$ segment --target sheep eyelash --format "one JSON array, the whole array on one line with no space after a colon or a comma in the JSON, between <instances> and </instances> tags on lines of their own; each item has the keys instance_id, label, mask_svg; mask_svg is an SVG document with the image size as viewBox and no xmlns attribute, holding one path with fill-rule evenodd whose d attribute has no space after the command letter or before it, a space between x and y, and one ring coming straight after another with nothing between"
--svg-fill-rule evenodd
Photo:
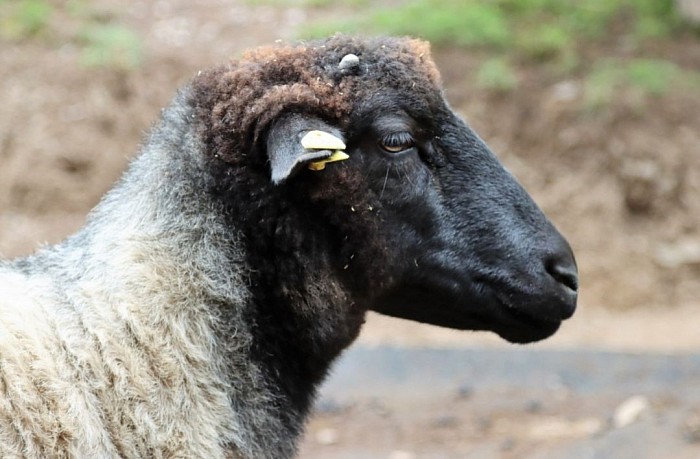
<instances>
[{"instance_id":1,"label":"sheep eyelash","mask_svg":"<svg viewBox=\"0 0 700 459\"><path fill-rule=\"evenodd\" d=\"M383 137L379 142L379 146L385 151L392 153L400 153L414 147L416 143L411 133L407 132L395 132Z\"/></svg>"}]
</instances>

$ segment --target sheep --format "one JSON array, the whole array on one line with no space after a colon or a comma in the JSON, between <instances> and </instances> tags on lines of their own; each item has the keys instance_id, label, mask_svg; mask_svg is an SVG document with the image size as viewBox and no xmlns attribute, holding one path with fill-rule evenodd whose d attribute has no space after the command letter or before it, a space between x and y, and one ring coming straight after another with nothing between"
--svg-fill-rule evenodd
<instances>
[{"instance_id":1,"label":"sheep","mask_svg":"<svg viewBox=\"0 0 700 459\"><path fill-rule=\"evenodd\" d=\"M575 262L570 246L477 135L448 107L428 44L412 38L361 38L338 35L325 40L274 45L249 51L236 61L198 73L174 98L121 179L90 214L84 227L68 239L25 258L0 262L0 457L292 458L317 389L336 357L355 340L369 310L446 327L491 331L516 344L548 338L574 312L578 285Z\"/></svg>"}]
</instances>

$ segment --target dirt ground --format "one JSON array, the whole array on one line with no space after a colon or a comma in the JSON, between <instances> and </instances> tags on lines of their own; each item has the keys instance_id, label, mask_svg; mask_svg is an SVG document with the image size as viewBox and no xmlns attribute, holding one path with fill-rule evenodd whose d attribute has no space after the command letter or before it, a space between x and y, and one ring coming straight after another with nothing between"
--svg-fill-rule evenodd
<instances>
[{"instance_id":1,"label":"dirt ground","mask_svg":"<svg viewBox=\"0 0 700 459\"><path fill-rule=\"evenodd\" d=\"M518 66L519 89L506 95L478 89L473 76L482 55L454 49L435 49L435 56L444 78L448 100L485 139L567 237L576 251L582 286L579 312L556 336L532 349L612 349L638 352L693 353L700 349L700 188L700 93L679 90L644 101L622 87L602 112L586 110L584 81L578 77L556 78L536 66ZM80 227L88 211L119 176L138 149L139 142L177 89L200 69L222 61L251 46L291 38L306 22L344 14L340 8L306 10L292 7L254 6L254 2L211 0L196 2L177 0L107 2L102 0L91 3L97 17L116 20L135 29L143 41L143 65L129 72L87 68L80 63L80 46L74 41L70 16L60 13L43 37L17 42L0 40L0 257L14 257L32 252L39 244L56 242ZM485 334L459 333L372 315L359 341L366 346L507 348L499 339ZM686 70L700 69L700 45L687 36L672 43L656 43L643 51L649 56L671 59ZM617 42L603 48L585 50L587 59L603 55L624 58L638 55ZM355 440L359 445L367 431L358 426ZM394 451L393 459L415 457ZM498 430L485 430L484 435L500 435Z\"/></svg>"},{"instance_id":2,"label":"dirt ground","mask_svg":"<svg viewBox=\"0 0 700 459\"><path fill-rule=\"evenodd\" d=\"M415 459L502 458L506 459L581 458L688 459L700 457L700 389L698 383L700 355L627 354L581 350L541 350L468 348L436 349L395 348L382 346L371 348L355 347L345 355L324 387L300 454L304 459L357 459L364 458Z\"/></svg>"}]
</instances>

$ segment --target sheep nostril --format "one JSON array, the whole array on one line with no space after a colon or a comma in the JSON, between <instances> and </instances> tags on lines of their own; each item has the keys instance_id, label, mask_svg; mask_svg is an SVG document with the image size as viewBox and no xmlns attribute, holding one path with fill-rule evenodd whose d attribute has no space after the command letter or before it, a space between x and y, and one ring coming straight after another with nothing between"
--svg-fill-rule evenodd
<instances>
[{"instance_id":1,"label":"sheep nostril","mask_svg":"<svg viewBox=\"0 0 700 459\"><path fill-rule=\"evenodd\" d=\"M578 292L578 276L577 271L574 265L566 263L566 264L555 261L547 264L546 269L549 275L556 280L556 281L574 292Z\"/></svg>"}]
</instances>

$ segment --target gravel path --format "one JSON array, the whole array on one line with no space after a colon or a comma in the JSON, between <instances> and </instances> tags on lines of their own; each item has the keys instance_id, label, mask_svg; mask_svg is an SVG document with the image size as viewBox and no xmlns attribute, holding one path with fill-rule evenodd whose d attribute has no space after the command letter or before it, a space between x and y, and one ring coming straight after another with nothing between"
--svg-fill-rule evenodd
<instances>
[{"instance_id":1,"label":"gravel path","mask_svg":"<svg viewBox=\"0 0 700 459\"><path fill-rule=\"evenodd\" d=\"M567 351L520 349L414 349L383 347L355 347L343 357L322 389L315 416L309 426L300 458L384 458L395 459L450 458L700 458L700 355L636 354L579 350Z\"/></svg>"}]
</instances>

